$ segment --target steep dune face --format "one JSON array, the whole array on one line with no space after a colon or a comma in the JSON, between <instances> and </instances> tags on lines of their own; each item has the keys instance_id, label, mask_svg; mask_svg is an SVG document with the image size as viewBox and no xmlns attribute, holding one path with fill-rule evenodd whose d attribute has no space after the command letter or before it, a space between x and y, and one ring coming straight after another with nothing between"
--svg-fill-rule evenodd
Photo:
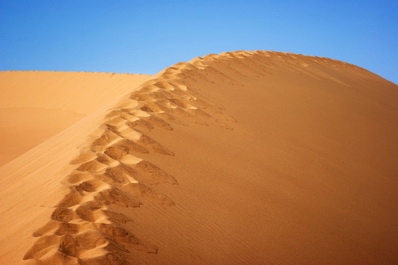
<instances>
[{"instance_id":1,"label":"steep dune face","mask_svg":"<svg viewBox=\"0 0 398 265\"><path fill-rule=\"evenodd\" d=\"M35 148L0 171L1 181L14 181L19 184L4 191L13 198L1 198L2 226L9 228L0 242L0 260L15 264L338 264L394 264L398 262L397 195L398 120L398 87L391 83L361 68L330 59L272 52L234 52L196 58L188 63L180 63L166 69L119 100L85 118L81 123ZM38 187L25 184L34 179L46 188L33 202L16 203L22 196L18 191L28 193ZM18 225L10 222L26 211ZM48 164L55 155L58 159Z\"/></svg>"},{"instance_id":2,"label":"steep dune face","mask_svg":"<svg viewBox=\"0 0 398 265\"><path fill-rule=\"evenodd\" d=\"M0 129L0 167L45 140L70 126L85 116L101 107L116 96L125 93L149 78L148 75L101 73L67 72L10 71L0 72Z\"/></svg>"}]
</instances>

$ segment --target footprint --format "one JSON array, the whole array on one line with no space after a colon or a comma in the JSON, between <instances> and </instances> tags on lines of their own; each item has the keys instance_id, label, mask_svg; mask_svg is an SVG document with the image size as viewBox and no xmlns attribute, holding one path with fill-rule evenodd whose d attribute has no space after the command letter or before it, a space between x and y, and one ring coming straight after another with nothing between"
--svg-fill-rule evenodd
<instances>
[{"instance_id":1,"label":"footprint","mask_svg":"<svg viewBox=\"0 0 398 265\"><path fill-rule=\"evenodd\" d=\"M104 150L110 144L114 141L121 138L120 136L115 133L111 131L111 128L108 128L104 133L91 144L90 149L95 152L100 152Z\"/></svg>"},{"instance_id":2,"label":"footprint","mask_svg":"<svg viewBox=\"0 0 398 265\"><path fill-rule=\"evenodd\" d=\"M117 145L116 146L112 146L107 148L105 152L108 156L116 160L120 160L121 158L129 153L129 149L125 146Z\"/></svg>"},{"instance_id":3,"label":"footprint","mask_svg":"<svg viewBox=\"0 0 398 265\"><path fill-rule=\"evenodd\" d=\"M135 184L130 184L123 188L127 191L134 196L141 196L144 198L154 202L159 203L165 206L174 206L175 204L172 200L165 195L164 194L155 192L153 189L143 184L139 183L133 183Z\"/></svg>"},{"instance_id":4,"label":"footprint","mask_svg":"<svg viewBox=\"0 0 398 265\"><path fill-rule=\"evenodd\" d=\"M80 227L79 225L70 223L60 223L58 228L55 232L55 235L61 236L64 235L68 235L75 234L79 233Z\"/></svg>"},{"instance_id":5,"label":"footprint","mask_svg":"<svg viewBox=\"0 0 398 265\"><path fill-rule=\"evenodd\" d=\"M88 209L92 211L95 211L101 209L103 206L99 202L95 201L88 201L82 204L81 205Z\"/></svg>"},{"instance_id":6,"label":"footprint","mask_svg":"<svg viewBox=\"0 0 398 265\"><path fill-rule=\"evenodd\" d=\"M59 202L57 206L61 208L67 208L76 205L80 203L82 199L82 197L72 186L69 193L65 195L63 199Z\"/></svg>"},{"instance_id":7,"label":"footprint","mask_svg":"<svg viewBox=\"0 0 398 265\"><path fill-rule=\"evenodd\" d=\"M158 248L151 244L146 244L144 243L124 228L120 227L110 224L97 224L96 226L98 230L108 238L111 238L114 244L128 252L128 250L130 247L137 250L155 254L158 252Z\"/></svg>"},{"instance_id":8,"label":"footprint","mask_svg":"<svg viewBox=\"0 0 398 265\"><path fill-rule=\"evenodd\" d=\"M106 186L106 183L98 179L90 179L92 180L85 181L76 186L76 190L79 191L89 192L89 193L98 191L101 187Z\"/></svg>"},{"instance_id":9,"label":"footprint","mask_svg":"<svg viewBox=\"0 0 398 265\"><path fill-rule=\"evenodd\" d=\"M134 129L129 126L129 122L124 122L124 123L116 128L115 133L116 133L122 138L123 138L135 141L136 140L141 136L141 133L140 133Z\"/></svg>"},{"instance_id":10,"label":"footprint","mask_svg":"<svg viewBox=\"0 0 398 265\"><path fill-rule=\"evenodd\" d=\"M164 120L152 115L148 118L147 118L154 126L159 127L166 130L172 131L173 129L173 127L168 123Z\"/></svg>"},{"instance_id":11,"label":"footprint","mask_svg":"<svg viewBox=\"0 0 398 265\"><path fill-rule=\"evenodd\" d=\"M167 90L175 91L173 90L175 90L175 86L171 83L167 81L163 81L159 80L157 81L153 84L153 85L162 89L162 91Z\"/></svg>"},{"instance_id":12,"label":"footprint","mask_svg":"<svg viewBox=\"0 0 398 265\"><path fill-rule=\"evenodd\" d=\"M55 248L53 247L58 244L60 240L61 239L57 236L52 235L50 236L44 236L39 238L33 245L25 255L24 254L23 260L32 259L39 259L43 256Z\"/></svg>"},{"instance_id":13,"label":"footprint","mask_svg":"<svg viewBox=\"0 0 398 265\"><path fill-rule=\"evenodd\" d=\"M96 161L97 161L108 166L116 166L118 163L119 162L115 160L105 154L99 153L97 155Z\"/></svg>"},{"instance_id":14,"label":"footprint","mask_svg":"<svg viewBox=\"0 0 398 265\"><path fill-rule=\"evenodd\" d=\"M108 210L103 210L104 213L108 218L110 220L113 222L118 224L119 223L125 224L126 223L133 222L133 220L121 213L116 212Z\"/></svg>"},{"instance_id":15,"label":"footprint","mask_svg":"<svg viewBox=\"0 0 398 265\"><path fill-rule=\"evenodd\" d=\"M113 187L113 188L102 191L98 194L95 196L95 200L99 203L103 205L109 205L113 204L118 206L127 207L139 207L143 204L142 203L137 197L134 197L123 191L117 188Z\"/></svg>"},{"instance_id":16,"label":"footprint","mask_svg":"<svg viewBox=\"0 0 398 265\"><path fill-rule=\"evenodd\" d=\"M149 178L148 178L139 174L135 177L139 182L151 184L167 183L170 184L177 184L177 182L175 178L155 165L148 161L142 160L144 161L142 161L135 165L134 169L135 169L140 173L146 174Z\"/></svg>"},{"instance_id":17,"label":"footprint","mask_svg":"<svg viewBox=\"0 0 398 265\"><path fill-rule=\"evenodd\" d=\"M141 108L139 108L143 111L150 113L155 113L164 112L164 109L160 106L155 103L152 103L148 102L144 104L143 104Z\"/></svg>"},{"instance_id":18,"label":"footprint","mask_svg":"<svg viewBox=\"0 0 398 265\"><path fill-rule=\"evenodd\" d=\"M142 119L137 119L139 120L131 121L128 124L128 125L133 128L140 131L150 131L154 129L154 126L149 122Z\"/></svg>"},{"instance_id":19,"label":"footprint","mask_svg":"<svg viewBox=\"0 0 398 265\"><path fill-rule=\"evenodd\" d=\"M68 182L70 184L78 184L86 180L93 179L94 177L94 175L89 173L85 173L79 172L78 173L74 172L66 177L66 182Z\"/></svg>"},{"instance_id":20,"label":"footprint","mask_svg":"<svg viewBox=\"0 0 398 265\"><path fill-rule=\"evenodd\" d=\"M158 143L148 136L144 135L142 135L138 141L139 144L145 147L145 148L157 153L170 156L175 156L173 152L167 149Z\"/></svg>"},{"instance_id":21,"label":"footprint","mask_svg":"<svg viewBox=\"0 0 398 265\"><path fill-rule=\"evenodd\" d=\"M80 249L88 250L100 247L101 246L107 244L107 239L99 232L95 230L91 230L79 234L75 236L75 240L78 247Z\"/></svg>"},{"instance_id":22,"label":"footprint","mask_svg":"<svg viewBox=\"0 0 398 265\"><path fill-rule=\"evenodd\" d=\"M61 237L59 246L58 251L69 256L76 257L78 256L78 248L77 243L72 235L66 235Z\"/></svg>"},{"instance_id":23,"label":"footprint","mask_svg":"<svg viewBox=\"0 0 398 265\"><path fill-rule=\"evenodd\" d=\"M96 220L96 216L95 218L94 212L82 205L80 205L75 211L78 217L82 220L90 222L95 222Z\"/></svg>"},{"instance_id":24,"label":"footprint","mask_svg":"<svg viewBox=\"0 0 398 265\"><path fill-rule=\"evenodd\" d=\"M106 125L107 124L111 126L116 126L116 127L121 125L122 124L127 120L121 116L115 116L117 117L112 117L107 119L106 121Z\"/></svg>"},{"instance_id":25,"label":"footprint","mask_svg":"<svg viewBox=\"0 0 398 265\"><path fill-rule=\"evenodd\" d=\"M98 176L98 178L110 184L110 185L119 184L126 184L130 183L129 176L130 174L131 176L132 171L127 171L125 167L121 165L118 165L120 166L109 168L107 168L104 174L100 176Z\"/></svg>"},{"instance_id":26,"label":"footprint","mask_svg":"<svg viewBox=\"0 0 398 265\"><path fill-rule=\"evenodd\" d=\"M169 101L173 104L181 108L186 109L190 107L190 105L185 103L182 101L176 98L169 98L168 101Z\"/></svg>"},{"instance_id":27,"label":"footprint","mask_svg":"<svg viewBox=\"0 0 398 265\"><path fill-rule=\"evenodd\" d=\"M51 217L51 219L62 222L68 222L75 218L74 214L73 210L72 210L68 208L56 208L52 214Z\"/></svg>"},{"instance_id":28,"label":"footprint","mask_svg":"<svg viewBox=\"0 0 398 265\"><path fill-rule=\"evenodd\" d=\"M107 165L100 162L96 160L91 160L93 161L90 161L80 165L76 170L81 171L93 172L94 173L99 172L103 170L107 167Z\"/></svg>"},{"instance_id":29,"label":"footprint","mask_svg":"<svg viewBox=\"0 0 398 265\"><path fill-rule=\"evenodd\" d=\"M123 139L114 144L106 149L105 153L109 156L116 160L120 160L123 156L128 154L129 153L135 152L145 154L149 153L149 151L145 148L139 144L131 140L125 139Z\"/></svg>"},{"instance_id":30,"label":"footprint","mask_svg":"<svg viewBox=\"0 0 398 265\"><path fill-rule=\"evenodd\" d=\"M54 221L55 220L50 220L47 224L42 227L38 229L32 234L34 238L35 237L39 237L44 236L44 235L54 231L59 228L60 222Z\"/></svg>"},{"instance_id":31,"label":"footprint","mask_svg":"<svg viewBox=\"0 0 398 265\"><path fill-rule=\"evenodd\" d=\"M142 159L137 157L133 155L127 154L129 155L127 155L120 159L120 161L122 164L129 165L129 166L134 165L141 161L142 161Z\"/></svg>"}]
</instances>

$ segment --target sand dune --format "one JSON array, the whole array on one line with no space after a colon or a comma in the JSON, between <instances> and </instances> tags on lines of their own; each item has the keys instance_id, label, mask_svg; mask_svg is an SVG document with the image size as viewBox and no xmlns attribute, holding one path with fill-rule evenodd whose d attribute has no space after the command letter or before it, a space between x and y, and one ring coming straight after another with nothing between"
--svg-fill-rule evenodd
<instances>
[{"instance_id":1,"label":"sand dune","mask_svg":"<svg viewBox=\"0 0 398 265\"><path fill-rule=\"evenodd\" d=\"M1 196L0 201L1 226L5 228L0 239L0 262L10 264L394 264L398 262L397 198L398 116L398 86L354 65L329 59L291 54L258 51L225 53L196 58L187 63L180 63L168 68L126 93L113 94L115 99L62 132L37 146L0 169Z\"/></svg>"},{"instance_id":2,"label":"sand dune","mask_svg":"<svg viewBox=\"0 0 398 265\"><path fill-rule=\"evenodd\" d=\"M45 140L72 125L83 117L101 107L116 96L131 90L135 86L148 79L148 75L101 73L77 72L55 72L33 71L6 71L0 73L0 118L0 163L0 167Z\"/></svg>"}]
</instances>

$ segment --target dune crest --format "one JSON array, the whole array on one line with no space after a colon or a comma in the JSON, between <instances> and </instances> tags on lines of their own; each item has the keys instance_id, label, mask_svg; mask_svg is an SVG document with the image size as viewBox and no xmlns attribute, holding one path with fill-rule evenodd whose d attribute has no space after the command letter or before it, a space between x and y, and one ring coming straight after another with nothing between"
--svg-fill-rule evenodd
<instances>
[{"instance_id":1,"label":"dune crest","mask_svg":"<svg viewBox=\"0 0 398 265\"><path fill-rule=\"evenodd\" d=\"M85 118L82 124L35 148L6 167L9 176L13 176L20 186L26 181L40 177L49 198L39 194L41 200L54 202L47 210L36 206L41 215L29 217L37 227L13 226L7 237L17 239L7 247L2 239L0 246L9 250L0 259L10 263L23 258L22 264L258 264L394 264L398 261L396 221L396 202L398 142L396 135L398 128L398 90L396 85L360 67L331 59L276 52L252 51L239 51L194 58L189 62L176 64L162 71L96 114ZM4 207L0 210L9 220L29 202L13 204L3 198L2 206L13 207L10 212ZM64 155L67 146L58 149L63 141L75 137L69 144L74 151ZM62 181L65 195L60 198L55 186ZM62 158L49 165L50 155ZM36 152L43 154L43 158L31 160ZM62 161L69 164L61 169ZM34 188L24 187L26 192ZM25 162L22 169L16 168Z\"/></svg>"},{"instance_id":2,"label":"dune crest","mask_svg":"<svg viewBox=\"0 0 398 265\"><path fill-rule=\"evenodd\" d=\"M81 148L80 154L71 163L75 168L66 178L70 191L57 205L48 223L33 233L38 239L25 255L24 259L42 260L40 264L51 264L58 262L69 264L131 264L124 254L132 250L156 254L159 249L155 246L136 237L123 225L134 220L123 214L124 208L142 207L145 201L168 207L176 204L164 194L156 192L156 187L163 184L178 185L176 178L149 161L139 158L141 154L149 155L153 153L174 157L173 152L147 135L145 133L155 130L173 131L173 124L181 125L180 118L187 119L195 123L208 126L213 124L225 127L227 123L222 123L212 115L222 116L222 113L212 113L210 105L203 100L196 106L196 99L201 96L194 91L190 91L178 81L178 77L188 65L180 64L169 68L155 78L144 83L138 89L124 97L118 105L111 109L102 123L85 144ZM204 106L210 113L203 110Z\"/></svg>"}]
</instances>

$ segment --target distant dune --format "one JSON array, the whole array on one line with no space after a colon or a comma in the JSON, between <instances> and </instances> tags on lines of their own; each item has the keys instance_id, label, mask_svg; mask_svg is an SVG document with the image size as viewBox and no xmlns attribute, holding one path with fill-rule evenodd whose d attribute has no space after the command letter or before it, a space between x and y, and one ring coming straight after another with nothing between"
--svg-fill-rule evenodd
<instances>
[{"instance_id":1,"label":"distant dune","mask_svg":"<svg viewBox=\"0 0 398 265\"><path fill-rule=\"evenodd\" d=\"M51 72L29 71L8 71L0 73L0 147L0 167L52 136L70 126L88 114L99 108L116 95L130 91L133 87L148 79L148 75L101 73L77 72Z\"/></svg>"},{"instance_id":2,"label":"distant dune","mask_svg":"<svg viewBox=\"0 0 398 265\"><path fill-rule=\"evenodd\" d=\"M2 228L0 239L0 264L79 264L84 265L119 264L398 264L398 162L398 86L360 67L331 59L283 53L258 51L252 52L239 51L201 57L167 68L151 78L125 80L111 91L106 89L112 82L105 84L98 93L108 93L95 103L96 83L87 83L92 95L80 99L80 88L68 92L68 99L59 100L51 95L47 108L80 113L79 121L19 156L0 168L0 224ZM99 74L81 73L78 78L107 79Z\"/></svg>"}]
</instances>

